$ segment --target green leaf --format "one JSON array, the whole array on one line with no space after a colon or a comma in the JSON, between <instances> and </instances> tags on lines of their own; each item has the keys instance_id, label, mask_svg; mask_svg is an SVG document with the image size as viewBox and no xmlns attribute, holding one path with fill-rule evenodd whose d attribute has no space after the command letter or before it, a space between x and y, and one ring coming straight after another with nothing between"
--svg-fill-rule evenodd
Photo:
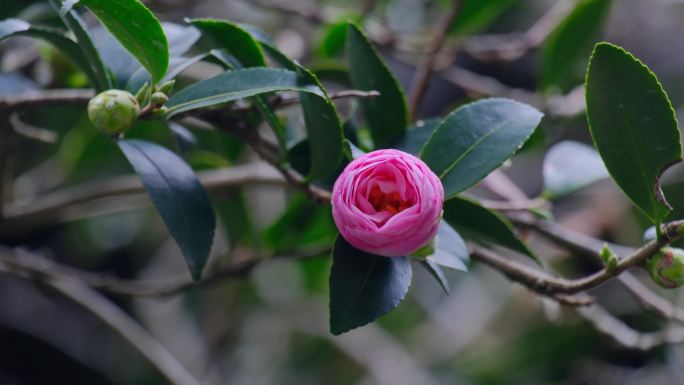
<instances>
[{"instance_id":1,"label":"green leaf","mask_svg":"<svg viewBox=\"0 0 684 385\"><path fill-rule=\"evenodd\" d=\"M323 96L305 93L300 93L300 98L309 141L311 160L307 178L309 180L319 179L336 171L343 157L343 128L336 108L328 96L326 90L315 75L307 69L290 59L271 44L268 40L264 40L262 35L252 35L256 38L260 38L260 42L270 56L284 67L297 73L305 82L315 84L322 90Z\"/></svg>"},{"instance_id":2,"label":"green leaf","mask_svg":"<svg viewBox=\"0 0 684 385\"><path fill-rule=\"evenodd\" d=\"M442 221L439 226L437 234L433 242L434 252L426 257L426 259L437 264L454 270L467 271L467 264L469 260L469 252L464 240L461 237L446 221Z\"/></svg>"},{"instance_id":3,"label":"green leaf","mask_svg":"<svg viewBox=\"0 0 684 385\"><path fill-rule=\"evenodd\" d=\"M450 285L446 276L441 266L436 263L429 260L421 260L419 262L438 283L443 290L446 294L450 294L451 290Z\"/></svg>"},{"instance_id":4,"label":"green leaf","mask_svg":"<svg viewBox=\"0 0 684 385\"><path fill-rule=\"evenodd\" d=\"M501 215L482 206L475 201L461 197L457 197L445 202L444 207L444 220L463 234L469 237L503 246L530 257L534 260L538 262L537 258L527 246L518 238L512 225L506 218Z\"/></svg>"},{"instance_id":5,"label":"green leaf","mask_svg":"<svg viewBox=\"0 0 684 385\"><path fill-rule=\"evenodd\" d=\"M365 98L360 101L365 118L370 129L372 139L376 148L382 148L389 147L400 139L406 131L408 120L408 115L405 96L398 81L360 29L353 24L348 23L347 50L351 81L354 88L366 91L377 90L382 95L372 98Z\"/></svg>"},{"instance_id":6,"label":"green leaf","mask_svg":"<svg viewBox=\"0 0 684 385\"><path fill-rule=\"evenodd\" d=\"M168 42L161 25L153 13L138 0L79 0L78 4L86 6L133 56L148 70L154 82L161 80L167 70L169 63L169 49ZM67 10L74 4L65 5Z\"/></svg>"},{"instance_id":7,"label":"green leaf","mask_svg":"<svg viewBox=\"0 0 684 385\"><path fill-rule=\"evenodd\" d=\"M472 186L498 167L521 147L532 134L542 118L543 114L531 106L507 99L491 98L474 102L460 107L448 115L434 132L421 152L421 157L425 162L441 179L445 190L445 199L449 199Z\"/></svg>"},{"instance_id":8,"label":"green leaf","mask_svg":"<svg viewBox=\"0 0 684 385\"><path fill-rule=\"evenodd\" d=\"M213 46L226 50L238 60L243 67L261 67L266 66L263 50L260 45L256 43L252 36L249 32L237 25L223 20L205 19L194 19L189 22L199 29L204 37L211 42Z\"/></svg>"},{"instance_id":9,"label":"green leaf","mask_svg":"<svg viewBox=\"0 0 684 385\"><path fill-rule=\"evenodd\" d=\"M543 164L543 172L545 189L544 194L550 197L559 197L578 190L594 182L608 177L609 175L599 154L591 147L582 143L573 141L563 141L551 147L545 157Z\"/></svg>"},{"instance_id":10,"label":"green leaf","mask_svg":"<svg viewBox=\"0 0 684 385\"><path fill-rule=\"evenodd\" d=\"M64 8L60 10L61 5L59 0L49 0L52 7L60 13L60 16L64 23L75 36L79 47L83 54L86 58L91 71L95 76L97 81L93 83L93 87L98 91L102 91L113 88L113 81L107 68L93 42L92 37L85 24L76 11L71 9L73 1L68 1L64 3Z\"/></svg>"},{"instance_id":11,"label":"green leaf","mask_svg":"<svg viewBox=\"0 0 684 385\"><path fill-rule=\"evenodd\" d=\"M199 82L187 87L171 97L167 104L168 110L166 116L167 118L182 112L205 107L271 92L284 91L296 91L312 93L318 95L323 95L322 90L315 85L302 83L298 75L294 72L280 69L264 68L249 68L230 71Z\"/></svg>"},{"instance_id":12,"label":"green leaf","mask_svg":"<svg viewBox=\"0 0 684 385\"><path fill-rule=\"evenodd\" d=\"M681 161L680 132L671 103L656 77L642 62L620 47L607 43L598 43L594 49L587 72L586 89L587 114L591 133L596 147L613 179L637 207L656 225L660 224L671 210L660 189L660 176L670 166Z\"/></svg>"},{"instance_id":13,"label":"green leaf","mask_svg":"<svg viewBox=\"0 0 684 385\"><path fill-rule=\"evenodd\" d=\"M43 40L51 44L83 70L92 84L97 86L99 80L96 73L92 70L87 59L76 42L72 40L61 32L53 29L33 26L25 21L17 19L8 19L0 21L0 41L15 36L25 36Z\"/></svg>"},{"instance_id":14,"label":"green leaf","mask_svg":"<svg viewBox=\"0 0 684 385\"><path fill-rule=\"evenodd\" d=\"M568 92L574 87L582 83L585 72L586 58L590 53L593 45L596 41L600 28L610 8L611 0L580 0L573 10L554 30L546 40L542 53L541 88L546 89L557 87L564 93Z\"/></svg>"},{"instance_id":15,"label":"green leaf","mask_svg":"<svg viewBox=\"0 0 684 385\"><path fill-rule=\"evenodd\" d=\"M332 23L325 26L322 36L317 44L316 53L323 58L334 58L343 52L347 37L348 23L346 19L344 21Z\"/></svg>"},{"instance_id":16,"label":"green leaf","mask_svg":"<svg viewBox=\"0 0 684 385\"><path fill-rule=\"evenodd\" d=\"M314 85L319 88L321 94L314 94L307 92L300 92L300 96L307 132L310 159L307 180L315 180L327 176L336 170L342 160L343 152L342 138L343 140L342 126L336 109L322 85L310 71L290 59L275 48L267 38L261 34L248 31L242 27L225 22L215 21L198 23L198 27L204 32L206 28L211 30L210 35L215 42L220 43L221 47L226 49L238 60L243 64L248 63L255 66L264 66L265 62L262 51L262 47L278 62L287 69L297 74L301 82ZM237 48L242 48L242 52L237 52ZM261 109L266 112L263 105Z\"/></svg>"},{"instance_id":17,"label":"green leaf","mask_svg":"<svg viewBox=\"0 0 684 385\"><path fill-rule=\"evenodd\" d=\"M506 10L517 2L514 0L463 0L463 4L460 9L456 19L453 24L451 30L451 34L462 35L470 34L486 27Z\"/></svg>"},{"instance_id":18,"label":"green leaf","mask_svg":"<svg viewBox=\"0 0 684 385\"><path fill-rule=\"evenodd\" d=\"M184 161L175 154L165 148L153 143L139 140L122 140L117 143L141 179L151 198L171 234L180 247L194 280L199 280L209 255L215 229L215 217L209 197L192 170Z\"/></svg>"},{"instance_id":19,"label":"green leaf","mask_svg":"<svg viewBox=\"0 0 684 385\"><path fill-rule=\"evenodd\" d=\"M430 137L441 122L441 119L437 118L417 121L416 124L408 129L402 139L392 147L411 154L418 155Z\"/></svg>"},{"instance_id":20,"label":"green leaf","mask_svg":"<svg viewBox=\"0 0 684 385\"><path fill-rule=\"evenodd\" d=\"M333 249L333 264L330 275L330 324L331 332L335 335L339 335L353 329L367 324L384 315L399 305L407 293L411 282L412 272L410 264L406 257L386 257L370 254L356 249L348 243L342 236L338 236Z\"/></svg>"}]
</instances>

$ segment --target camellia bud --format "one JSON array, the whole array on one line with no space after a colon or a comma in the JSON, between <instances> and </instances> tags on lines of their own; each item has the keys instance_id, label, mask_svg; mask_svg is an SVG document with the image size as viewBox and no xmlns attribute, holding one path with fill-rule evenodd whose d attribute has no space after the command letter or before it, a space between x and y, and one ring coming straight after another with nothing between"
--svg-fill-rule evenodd
<instances>
[{"instance_id":1,"label":"camellia bud","mask_svg":"<svg viewBox=\"0 0 684 385\"><path fill-rule=\"evenodd\" d=\"M684 250L676 248L665 247L647 261L647 268L654 282L662 287L672 289L677 288L684 285Z\"/></svg>"},{"instance_id":2,"label":"camellia bud","mask_svg":"<svg viewBox=\"0 0 684 385\"><path fill-rule=\"evenodd\" d=\"M119 134L130 128L137 119L140 113L140 107L135 97L128 92L120 90L107 90L97 95L89 101L88 110L88 116L92 123L101 131L108 134Z\"/></svg>"}]
</instances>

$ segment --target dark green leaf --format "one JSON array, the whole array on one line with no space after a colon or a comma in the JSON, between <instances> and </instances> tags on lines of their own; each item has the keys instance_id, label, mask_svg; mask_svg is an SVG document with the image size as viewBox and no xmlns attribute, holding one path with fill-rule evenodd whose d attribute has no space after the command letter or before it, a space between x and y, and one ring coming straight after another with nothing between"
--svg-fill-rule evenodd
<instances>
[{"instance_id":1,"label":"dark green leaf","mask_svg":"<svg viewBox=\"0 0 684 385\"><path fill-rule=\"evenodd\" d=\"M387 313L399 305L408 291L411 282L412 272L410 264L406 257L384 257L363 252L352 247L342 236L338 236L333 249L333 264L330 276L330 327L333 334L338 335L371 322Z\"/></svg>"},{"instance_id":2,"label":"dark green leaf","mask_svg":"<svg viewBox=\"0 0 684 385\"><path fill-rule=\"evenodd\" d=\"M450 198L472 186L498 167L518 150L532 134L544 115L531 106L507 99L491 98L474 102L460 107L448 115L434 132L421 152L421 157L426 163L441 179L445 190L445 200Z\"/></svg>"},{"instance_id":3,"label":"dark green leaf","mask_svg":"<svg viewBox=\"0 0 684 385\"><path fill-rule=\"evenodd\" d=\"M286 68L296 72L305 82L315 84L323 91L322 96L305 93L300 93L300 97L310 145L311 161L307 179L312 180L321 178L336 170L343 158L343 129L335 106L329 98L323 86L315 75L307 69L290 59L266 41L260 40L261 44L272 58Z\"/></svg>"},{"instance_id":4,"label":"dark green leaf","mask_svg":"<svg viewBox=\"0 0 684 385\"><path fill-rule=\"evenodd\" d=\"M26 36L41 39L51 44L83 70L92 84L97 85L99 81L97 75L91 68L87 59L76 42L75 42L58 30L54 30L49 28L35 27L24 21L16 19L7 19L0 21L0 41L13 36Z\"/></svg>"},{"instance_id":5,"label":"dark green leaf","mask_svg":"<svg viewBox=\"0 0 684 385\"><path fill-rule=\"evenodd\" d=\"M360 101L364 115L370 129L375 148L382 148L390 146L402 138L406 130L408 119L408 115L405 96L398 81L371 44L358 27L348 23L347 50L351 81L354 88L366 91L376 90L380 92L381 96L372 98L365 98Z\"/></svg>"},{"instance_id":6,"label":"dark green leaf","mask_svg":"<svg viewBox=\"0 0 684 385\"><path fill-rule=\"evenodd\" d=\"M153 13L138 0L81 0L77 3L87 7L117 39L149 72L154 82L158 82L163 77L167 70L169 62L169 49L168 42L161 25Z\"/></svg>"},{"instance_id":7,"label":"dark green leaf","mask_svg":"<svg viewBox=\"0 0 684 385\"><path fill-rule=\"evenodd\" d=\"M435 279L446 294L450 294L451 291L449 282L441 266L436 263L429 260L421 260L420 263L430 274Z\"/></svg>"},{"instance_id":8,"label":"dark green leaf","mask_svg":"<svg viewBox=\"0 0 684 385\"><path fill-rule=\"evenodd\" d=\"M409 128L402 139L392 147L411 154L418 155L423 147L440 123L442 119L436 118L430 119L418 121L415 125Z\"/></svg>"},{"instance_id":9,"label":"dark green leaf","mask_svg":"<svg viewBox=\"0 0 684 385\"><path fill-rule=\"evenodd\" d=\"M240 27L227 22L217 21L200 22L194 21L201 30L244 65L249 62L251 66L264 66L265 62L262 51L262 46L278 63L299 76L300 82L314 85L319 88L321 94L314 94L307 92L301 92L300 96L307 132L310 159L307 177L311 181L324 177L336 170L342 159L342 127L335 106L328 97L323 86L313 74L305 68L288 58L273 46L270 41L260 34L254 34ZM261 109L268 116L267 106L261 104ZM255 39L259 39L261 45L257 44Z\"/></svg>"},{"instance_id":10,"label":"dark green leaf","mask_svg":"<svg viewBox=\"0 0 684 385\"><path fill-rule=\"evenodd\" d=\"M563 93L568 92L574 87L582 83L585 72L586 58L590 53L601 26L610 8L611 0L580 0L574 9L555 29L546 40L542 53L541 87L545 89L552 87L558 87Z\"/></svg>"},{"instance_id":11,"label":"dark green leaf","mask_svg":"<svg viewBox=\"0 0 684 385\"><path fill-rule=\"evenodd\" d=\"M166 117L170 117L181 112L210 106L253 96L265 93L281 91L296 91L312 93L318 95L322 95L322 90L315 85L302 83L295 72L280 69L264 68L250 68L232 71L209 78L189 86L172 96L167 104L168 110Z\"/></svg>"},{"instance_id":12,"label":"dark green leaf","mask_svg":"<svg viewBox=\"0 0 684 385\"><path fill-rule=\"evenodd\" d=\"M681 160L680 132L671 103L656 77L644 64L622 48L608 43L599 43L594 49L587 74L586 89L587 114L591 133L597 149L613 179L638 208L655 224L661 223L670 210L660 188L660 175L671 165Z\"/></svg>"},{"instance_id":13,"label":"dark green leaf","mask_svg":"<svg viewBox=\"0 0 684 385\"><path fill-rule=\"evenodd\" d=\"M463 4L460 9L456 19L452 27L451 33L461 35L470 34L486 27L495 19L517 2L514 0L463 0Z\"/></svg>"},{"instance_id":14,"label":"dark green leaf","mask_svg":"<svg viewBox=\"0 0 684 385\"><path fill-rule=\"evenodd\" d=\"M49 0L52 7L56 10L60 12L60 16L66 26L69 28L76 38L79 47L86 58L91 71L95 76L97 81L92 84L97 91L101 91L112 88L114 84L107 67L104 63L98 51L93 43L93 39L84 22L75 10L71 10L72 1L64 2L64 8L60 11L61 4L59 0Z\"/></svg>"},{"instance_id":15,"label":"dark green leaf","mask_svg":"<svg viewBox=\"0 0 684 385\"><path fill-rule=\"evenodd\" d=\"M180 247L194 279L199 280L208 257L212 242L215 229L215 218L209 197L192 170L184 161L175 154L165 148L153 143L139 140L123 140L118 142L121 149L141 179L151 198L170 232Z\"/></svg>"},{"instance_id":16,"label":"dark green leaf","mask_svg":"<svg viewBox=\"0 0 684 385\"><path fill-rule=\"evenodd\" d=\"M589 184L608 177L609 175L599 154L591 147L582 143L573 141L563 141L551 147L544 160L543 167L543 171L545 190L544 194L550 197L557 197L565 195L575 191Z\"/></svg>"},{"instance_id":17,"label":"dark green leaf","mask_svg":"<svg viewBox=\"0 0 684 385\"><path fill-rule=\"evenodd\" d=\"M444 207L444 220L466 236L503 246L528 256L537 261L536 257L532 252L517 236L513 227L509 221L501 215L482 206L478 203L472 200L461 197L457 197L445 202Z\"/></svg>"},{"instance_id":18,"label":"dark green leaf","mask_svg":"<svg viewBox=\"0 0 684 385\"><path fill-rule=\"evenodd\" d=\"M259 44L258 45L249 32L237 25L223 20L205 19L194 19L189 22L201 31L202 35L211 42L213 46L226 50L238 60L243 67L259 67L266 66L263 50Z\"/></svg>"}]
</instances>

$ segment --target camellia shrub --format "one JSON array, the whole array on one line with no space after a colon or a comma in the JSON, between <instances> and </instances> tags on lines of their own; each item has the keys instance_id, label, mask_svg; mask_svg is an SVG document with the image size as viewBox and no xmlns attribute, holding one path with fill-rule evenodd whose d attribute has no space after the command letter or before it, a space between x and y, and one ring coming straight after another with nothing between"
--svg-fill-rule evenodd
<instances>
[{"instance_id":1,"label":"camellia shrub","mask_svg":"<svg viewBox=\"0 0 684 385\"><path fill-rule=\"evenodd\" d=\"M285 183L331 215L339 233L334 240L321 236L332 261L329 277L329 332L336 336L368 324L397 308L409 291L414 269L425 269L448 294L450 287L445 268L465 275L473 261L485 264L539 296L582 311L597 305L591 290L636 268L646 267L654 283L673 290L684 284L683 251L670 245L684 233L684 222L670 216L672 209L661 189L661 175L682 159L680 131L669 98L653 72L641 60L614 43L598 42L589 56L577 47L588 44L608 8L608 1L580 1L550 33L542 55L544 72L540 81L548 96L585 91L578 115L585 114L594 147L566 140L550 148L544 164L544 192L534 199L523 195L499 169L529 146L548 120L549 105L475 93L443 116L416 119L417 110L435 65L436 56L459 12L473 12L473 1L450 10L416 71L409 99L379 50L382 43L365 32L362 18L332 24L325 48L341 59L336 69L308 68L287 56L266 33L253 26L220 19L189 19L173 35L140 0L49 0L61 23L48 27L11 17L0 22L0 41L21 36L43 40L74 66L88 87L83 93L37 91L0 98L0 117L41 104L70 104L89 117L90 129L129 162L182 254L193 282L176 287L145 286L145 282L105 281L98 274L72 277L95 289L127 295L172 291L220 280L224 272L207 268L217 226L216 204L212 202L211 181L197 177L200 167L186 156L186 148L203 146L186 126L198 126L245 146L277 172L269 177L276 183ZM555 222L548 209L555 201L594 182L610 177L652 228L650 235L638 249L608 243L572 232ZM566 279L550 268L544 253L529 246L530 234L536 234L574 253L588 256L601 265L588 275ZM25 262L8 248L4 249L0 267L53 284L68 272ZM15 222L37 220L52 207L35 207L28 213L4 211L2 231L8 235ZM646 306L667 319L675 312L660 311L647 286L628 286ZM182 72L199 63L209 63L220 70L205 79L187 79ZM109 46L95 43L83 16L96 18L111 40ZM69 196L63 206L117 195L106 193ZM242 214L236 209L218 217L223 222ZM574 68L586 66L584 88ZM174 139L160 141L148 134L153 130ZM579 18L593 25L578 31ZM247 273L259 260L240 267Z\"/></svg>"}]
</instances>

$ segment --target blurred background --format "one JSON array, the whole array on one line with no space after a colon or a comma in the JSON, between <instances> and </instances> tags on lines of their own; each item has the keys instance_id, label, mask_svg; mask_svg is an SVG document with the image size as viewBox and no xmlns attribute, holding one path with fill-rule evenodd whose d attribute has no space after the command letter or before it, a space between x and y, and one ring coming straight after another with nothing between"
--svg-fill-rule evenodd
<instances>
[{"instance_id":1,"label":"blurred background","mask_svg":"<svg viewBox=\"0 0 684 385\"><path fill-rule=\"evenodd\" d=\"M684 384L684 348L675 344L644 351L619 345L576 313L537 296L485 266L473 263L469 273L448 272L453 292L448 296L423 269L414 269L414 282L405 302L377 322L335 338L328 331L327 283L330 266L329 249L336 232L328 206L314 204L292 189L275 184L216 189L212 194L219 221L209 272L256 258L269 259L212 284L167 295L135 296L100 294L84 287L64 287L61 295L34 279L0 271L0 385L49 384L56 385L101 384L155 385L167 383L133 345L97 316L83 309L83 302L104 303L103 313L116 320L120 309L135 320L188 371L208 384L281 385L564 384ZM189 279L182 255L145 195L136 193L63 207L37 216L23 215L46 194L89 183L103 183L133 173L115 146L92 128L82 107L61 105L27 109L0 116L0 160L6 218L0 229L0 244L43 254L60 265L130 279L161 281ZM442 116L460 104L480 96L505 96L544 108L547 117L529 145L503 170L530 198L541 195L550 167L581 165L580 172L603 174L593 154L574 153L549 162L548 148L567 140L591 144L583 108L582 79L592 44L570 45L582 59L560 81L544 71L545 49L555 29L578 2L570 0L468 0L474 13L457 22L437 60L435 72L417 115L422 118ZM253 25L268 33L283 51L316 71L331 91L345 88L335 77L344 76L339 24L349 19L359 20L407 90L417 63L422 59L430 34L450 3L443 0L314 1L300 0L161 0L145 2L181 38L194 34L182 22L185 17L224 18ZM606 40L621 45L644 61L658 76L679 114L684 101L684 0L612 0L597 24L589 20L584 28L596 28L594 41ZM574 193L554 198L550 211L558 222L577 231L624 245L640 245L646 224L611 181L602 180ZM87 88L87 79L50 46L24 37L0 42L0 97L46 88ZM259 161L238 139L199 126L188 126L197 143L184 149L184 157L198 172ZM663 328L666 323L644 310L618 284L609 283L593 291L600 303L630 327L645 333ZM596 266L528 234L528 240L550 266L572 277L592 270ZM48 4L40 1L1 0L0 19L13 17L48 25L60 25ZM671 218L684 218L684 174L679 167L666 173L665 191L675 210ZM135 127L133 135L175 147L186 145L157 124L147 122ZM202 79L218 72L218 67L201 61L182 73L184 81ZM89 14L86 18L101 46L112 40ZM339 109L345 115L356 108L354 101L341 101ZM298 109L285 110L296 126ZM678 291L660 294L679 302ZM116 68L116 56L106 62Z\"/></svg>"}]
</instances>

